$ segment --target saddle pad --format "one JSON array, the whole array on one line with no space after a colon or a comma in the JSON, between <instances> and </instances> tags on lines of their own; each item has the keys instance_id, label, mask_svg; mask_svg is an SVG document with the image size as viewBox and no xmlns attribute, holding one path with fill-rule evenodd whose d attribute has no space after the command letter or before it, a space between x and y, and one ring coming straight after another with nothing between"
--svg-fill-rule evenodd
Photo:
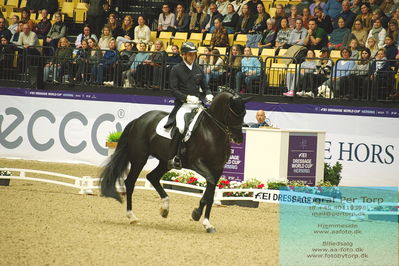
<instances>
[{"instance_id":1,"label":"saddle pad","mask_svg":"<svg viewBox=\"0 0 399 266\"><path fill-rule=\"evenodd\" d=\"M169 117L169 115L167 115L167 116L162 119L161 119L156 128L156 133L161 136L169 139L173 139L172 138L171 134L173 127L165 128L164 127ZM188 141L194 128L195 124L196 124L199 117L203 110L204 109L200 108L199 109L193 119L189 125L186 133L183 140L186 142Z\"/></svg>"}]
</instances>

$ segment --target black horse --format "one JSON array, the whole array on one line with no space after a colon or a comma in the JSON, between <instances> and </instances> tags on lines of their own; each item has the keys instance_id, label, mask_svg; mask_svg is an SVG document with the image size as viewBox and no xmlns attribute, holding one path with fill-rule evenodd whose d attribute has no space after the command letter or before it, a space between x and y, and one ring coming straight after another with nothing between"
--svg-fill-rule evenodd
<instances>
[{"instance_id":1,"label":"black horse","mask_svg":"<svg viewBox=\"0 0 399 266\"><path fill-rule=\"evenodd\" d=\"M186 144L186 152L182 159L183 168L191 169L206 178L207 184L206 189L200 201L199 208L195 208L192 213L193 220L198 221L202 215L204 207L206 206L205 216L203 224L208 232L215 232L215 228L210 224L209 220L216 186L221 175L225 164L229 157L231 140L237 143L241 143L243 138L242 131L243 119L246 113L245 104L249 99L245 99L232 92L222 92L215 97L210 107L205 110L196 129ZM111 197L121 202L121 198L115 187L117 181L121 182L122 177L130 161L131 167L125 182L127 205L127 216L132 223L138 220L132 211L132 196L135 184L139 174L146 163L150 154L159 160L158 166L146 176L150 182L159 194L162 200L161 213L162 217L166 218L169 211L169 199L167 194L160 183L160 179L167 171L167 162L170 148L170 140L156 134L156 127L159 121L168 114L161 111L150 111L132 121L125 127L115 152L104 168L100 176L101 190L102 196Z\"/></svg>"}]
</instances>

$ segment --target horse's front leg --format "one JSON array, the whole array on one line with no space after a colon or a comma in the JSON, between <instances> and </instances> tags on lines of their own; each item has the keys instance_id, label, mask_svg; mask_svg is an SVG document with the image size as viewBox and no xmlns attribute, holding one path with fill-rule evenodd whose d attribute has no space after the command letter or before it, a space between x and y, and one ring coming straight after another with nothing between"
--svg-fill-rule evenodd
<instances>
[{"instance_id":1,"label":"horse's front leg","mask_svg":"<svg viewBox=\"0 0 399 266\"><path fill-rule=\"evenodd\" d=\"M195 208L192 213L192 216L193 220L197 221L201 218L204 207L206 206L205 215L203 222L204 227L208 233L212 233L216 232L216 231L215 227L209 222L211 210L213 204L215 189L216 185L214 181L209 181L208 180L206 189L204 194L200 201L200 203L199 208Z\"/></svg>"}]
</instances>

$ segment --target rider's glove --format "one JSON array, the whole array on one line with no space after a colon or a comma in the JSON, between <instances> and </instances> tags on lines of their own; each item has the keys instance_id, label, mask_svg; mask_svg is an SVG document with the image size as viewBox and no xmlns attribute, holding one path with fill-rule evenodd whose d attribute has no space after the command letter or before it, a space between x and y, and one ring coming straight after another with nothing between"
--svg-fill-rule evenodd
<instances>
[{"instance_id":1,"label":"rider's glove","mask_svg":"<svg viewBox=\"0 0 399 266\"><path fill-rule=\"evenodd\" d=\"M210 104L212 101L214 97L212 94L210 94L206 95L207 104L208 102Z\"/></svg>"},{"instance_id":2,"label":"rider's glove","mask_svg":"<svg viewBox=\"0 0 399 266\"><path fill-rule=\"evenodd\" d=\"M200 101L198 97L196 96L191 95L187 95L186 102L190 104L198 104Z\"/></svg>"}]
</instances>

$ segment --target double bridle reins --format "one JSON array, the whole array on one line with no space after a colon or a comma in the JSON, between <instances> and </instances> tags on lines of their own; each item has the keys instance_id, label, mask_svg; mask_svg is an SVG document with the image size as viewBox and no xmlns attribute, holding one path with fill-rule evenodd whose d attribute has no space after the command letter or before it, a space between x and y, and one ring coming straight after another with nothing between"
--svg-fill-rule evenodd
<instances>
[{"instance_id":1,"label":"double bridle reins","mask_svg":"<svg viewBox=\"0 0 399 266\"><path fill-rule=\"evenodd\" d=\"M209 112L207 109L204 109L205 114L206 114L210 117L212 121L214 121L217 126L228 136L230 137L232 134L231 129L236 129L238 130L242 128L242 124L231 125L227 125L220 121L210 113ZM237 114L233 109L232 110L229 104L229 110L234 116L239 117L239 118L244 116L245 114L245 109L241 114Z\"/></svg>"}]
</instances>

